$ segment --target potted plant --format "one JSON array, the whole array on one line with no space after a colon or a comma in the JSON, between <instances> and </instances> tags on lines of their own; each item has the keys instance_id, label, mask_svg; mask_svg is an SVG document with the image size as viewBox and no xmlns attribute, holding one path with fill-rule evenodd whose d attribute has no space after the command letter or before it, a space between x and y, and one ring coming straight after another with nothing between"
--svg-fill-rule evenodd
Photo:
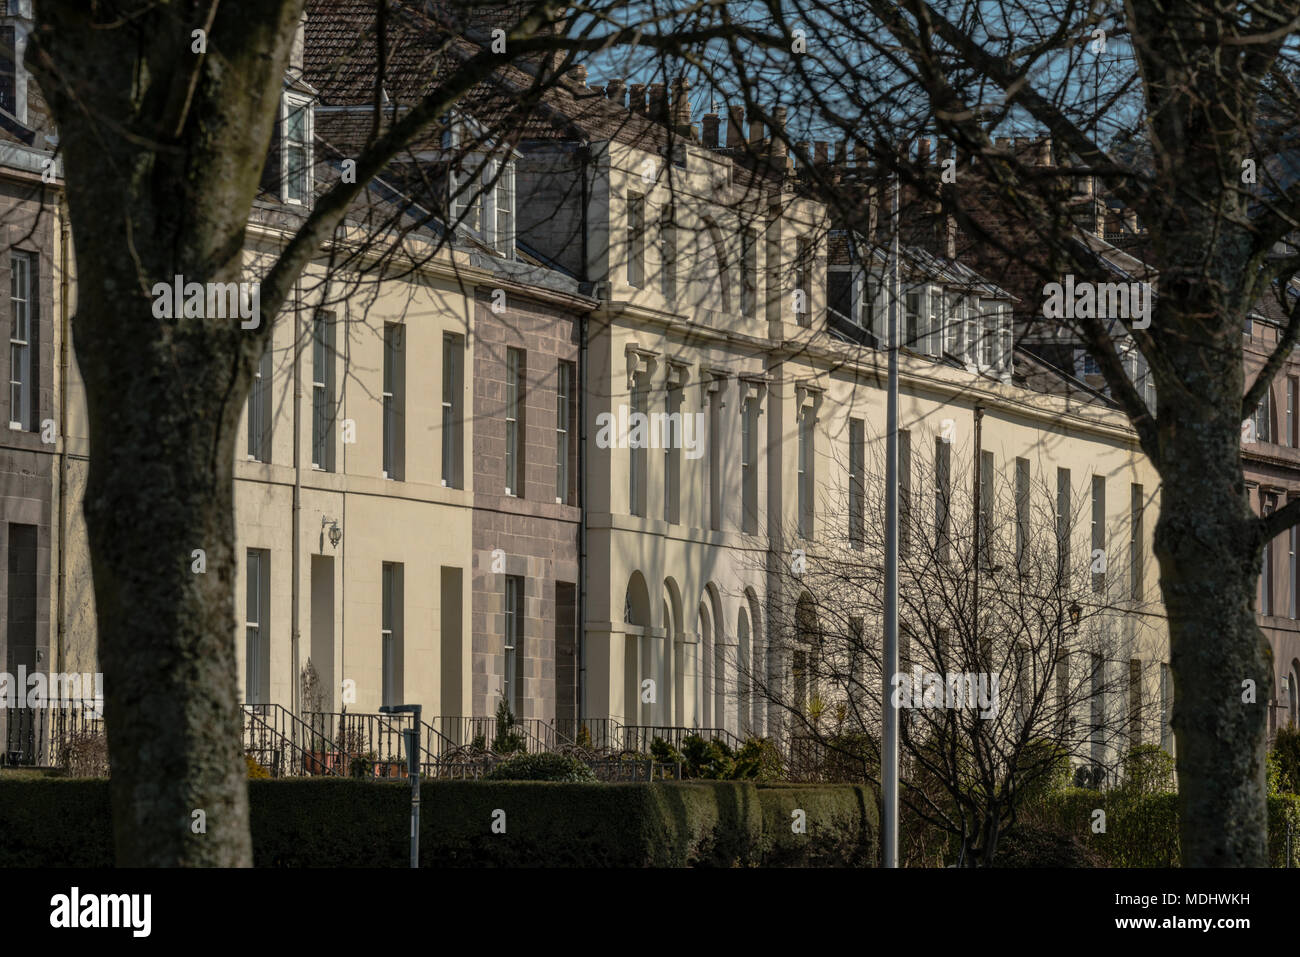
<instances>
[{"instance_id":1,"label":"potted plant","mask_svg":"<svg viewBox=\"0 0 1300 957\"><path fill-rule=\"evenodd\" d=\"M364 779L376 776L376 756L374 751L352 757L349 766L349 777Z\"/></svg>"}]
</instances>

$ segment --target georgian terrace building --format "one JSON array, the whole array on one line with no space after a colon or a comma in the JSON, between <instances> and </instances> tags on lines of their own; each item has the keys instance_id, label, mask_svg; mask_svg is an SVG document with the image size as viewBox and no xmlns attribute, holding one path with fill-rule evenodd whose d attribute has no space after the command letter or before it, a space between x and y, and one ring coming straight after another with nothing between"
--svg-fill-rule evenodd
<instances>
[{"instance_id":1,"label":"georgian terrace building","mask_svg":"<svg viewBox=\"0 0 1300 957\"><path fill-rule=\"evenodd\" d=\"M445 196L417 195L399 163L376 189L383 197L445 202L457 239L447 250L364 287L317 264L280 320L246 413L247 459L237 465L237 535L246 560L237 588L246 701L292 710L374 712L383 702L416 701L445 740L460 743L503 699L529 723L530 744L576 738L575 719L616 731L621 742L646 744L651 729L712 728L722 735L781 734L786 720L759 687L798 682L804 654L780 611L801 601L784 570L795 549L811 552L847 537L862 511L881 507L879 486L851 496L861 465L883 446L882 253L860 237L850 244L768 140L769 164L746 162L740 144L765 142L752 123L747 141L733 111L722 146L720 116L705 115L696 131L686 93L612 85L601 92L578 82L554 91L517 139L485 143L479 169L433 179ZM1157 482L1118 413L1026 387L1057 372L1031 363L1033 376L1017 375L1009 343L1010 297L955 260L908 250L905 295L902 424L918 477L948 430L984 472L1085 490L1093 518L1082 544L1149 561ZM334 87L321 65L365 30L366 4L321 2L308 11L302 60L287 79L273 169L278 171L251 224L250 266L272 251L323 177L336 174L354 146L366 80ZM71 360L57 379L69 382L67 536L58 543L68 580L86 586L55 608L84 661L93 662L93 607L78 502L88 444ZM1158 701L1167 728L1164 633L1152 592L1155 574L1137 574L1130 613L1116 619L1142 651L1125 663L1134 701ZM623 413L682 417L677 441L641 449L608 425ZM516 94L527 75L504 70L478 109ZM414 160L436 169L447 140L421 144ZM308 660L317 681L303 687Z\"/></svg>"}]
</instances>

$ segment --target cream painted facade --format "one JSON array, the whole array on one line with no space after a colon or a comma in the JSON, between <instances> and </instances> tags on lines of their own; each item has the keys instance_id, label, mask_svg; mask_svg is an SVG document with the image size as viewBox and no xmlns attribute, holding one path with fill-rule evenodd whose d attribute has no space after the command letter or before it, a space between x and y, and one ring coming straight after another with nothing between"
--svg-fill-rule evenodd
<instances>
[{"instance_id":1,"label":"cream painted facade","mask_svg":"<svg viewBox=\"0 0 1300 957\"><path fill-rule=\"evenodd\" d=\"M730 187L729 159L685 143L686 168L671 168L675 238L657 228L668 202L667 167L657 155L619 143L593 144L590 272L608 283L604 304L589 320L587 388L587 546L584 713L635 725L721 728L739 736L781 733L782 713L747 685L765 680L777 687L790 676L789 637L768 635L770 612L797 602L781 567L797 547L810 553L845 534L849 418L865 420L868 457L884 455L885 354L825 332L827 224L822 209L792 193ZM1141 698L1167 728L1172 688L1162 676L1169 649L1150 540L1156 522L1159 481L1122 414L1013 386L999 357L990 375L972 357L965 369L908 352L902 357L900 427L910 431L914 457L929 457L941 429L954 436L953 482L970 488L976 408L983 408L982 446L1005 481L1017 458L1028 459L1034 484L1055 484L1057 468L1070 469L1075 495L1086 495L1095 475L1105 479L1106 551L1114 569L1105 599L1121 591L1117 569L1127 569L1133 486L1142 486L1143 600L1123 599L1111 615L1132 657L1141 661ZM598 442L602 420L623 405L649 413L703 413L704 452L698 459ZM811 530L800 534L799 423L803 413L813 417ZM812 254L806 327L792 301L801 239ZM676 302L665 298L664 263L675 247ZM1092 542L1087 524L1074 529L1075 546L1086 554ZM867 508L883 509L883 487L867 488ZM739 235L747 227L757 240L747 262ZM995 528L1004 535L1014 519L1000 514ZM755 439L746 451L744 408ZM745 475L756 471L747 502ZM1165 729L1155 743L1173 744Z\"/></svg>"},{"instance_id":2,"label":"cream painted facade","mask_svg":"<svg viewBox=\"0 0 1300 957\"><path fill-rule=\"evenodd\" d=\"M810 552L843 534L848 419L865 420L870 457L883 442L885 354L826 333L827 224L821 207L791 192L735 184L729 158L687 144L684 169L622 143L594 143L585 267L603 288L601 305L588 316L578 390L584 443L581 716L641 725L724 729L736 735L780 733L783 715L746 687L754 671L779 684L793 667L768 631L773 609L796 603L781 570L796 547ZM309 657L327 691L322 709L374 713L385 697L385 632L391 632L388 677L390 699L421 703L429 716L472 714L472 579L474 290L511 284L458 253L430 261L410 279L389 280L322 306L335 314L332 469L314 468L312 317L326 295L314 268L273 332L267 462L238 457L235 493L239 566L235 589L236 644L248 699L303 710L298 678ZM1079 489L1096 474L1107 478L1107 549L1126 547L1130 485L1141 484L1147 496L1144 556L1156 518L1158 480L1120 414L1023 389L977 371L906 353L902 360L902 421L922 458L948 419L961 446L974 434L975 406L983 407L983 445L1003 473L1017 457L1028 458L1036 481L1068 467ZM68 460L65 590L53 617L65 625L68 670L94 670L93 602L80 504L88 448L85 409L74 361L70 359L65 444ZM619 406L702 417L700 456L598 443L602 415L618 416ZM459 489L442 484L443 346L448 333L463 342ZM384 324L402 326L400 479L383 476ZM1153 667L1169 658L1153 564L1144 575L1149 607L1119 616ZM799 533L799 416L813 417L811 532ZM255 622L249 615L249 550L265 557ZM400 567L399 596L384 622L384 564ZM676 241L666 247L659 226L672 176ZM807 261L806 317L795 310L796 260ZM1158 667L1143 670L1144 700L1162 701ZM664 296L664 253L675 248L675 297ZM643 236L628 228L629 195L642 197ZM258 227L253 236L266 253L276 235ZM969 460L953 466L957 484L970 479ZM879 488L867 490L868 508L880 506ZM342 536L336 547L328 537L335 522ZM676 502L667 476L676 469Z\"/></svg>"},{"instance_id":3,"label":"cream painted facade","mask_svg":"<svg viewBox=\"0 0 1300 957\"><path fill-rule=\"evenodd\" d=\"M470 330L473 290L462 283L485 277L473 265L444 256L426 263L412 278L366 285L337 302L341 276L327 287L321 267L308 270L275 326L269 351L270 388L264 392L266 432L260 462L247 453L248 405L241 420L235 471L236 553L241 559L235 583L236 646L246 701L301 709L299 676L310 658L324 693L319 709L374 713L384 702L384 635L390 632L389 697L393 703L420 703L429 715L468 713L469 692L472 469L460 469L462 489L442 484L443 337L458 336L466 369L472 366L474 343ZM88 448L84 394L71 361L67 441L73 462L70 469L68 581L89 583L89 563L80 508ZM320 308L333 314L329 408L333 423L326 433L326 468L312 463L322 449L313 447L314 360L312 318ZM395 436L401 478L386 478L382 464L385 324L399 325L403 337ZM69 661L93 661L93 601L88 590L71 589ZM461 462L473 442L470 378L460 377ZM396 568L397 594L385 623L382 581L385 563ZM263 563L254 583L257 611L249 600L250 552L258 552ZM294 534L295 488L300 502L296 540ZM335 546L328 532L336 522L342 537ZM442 627L444 621L461 623L454 633ZM269 244L275 237L264 232L256 237Z\"/></svg>"}]
</instances>

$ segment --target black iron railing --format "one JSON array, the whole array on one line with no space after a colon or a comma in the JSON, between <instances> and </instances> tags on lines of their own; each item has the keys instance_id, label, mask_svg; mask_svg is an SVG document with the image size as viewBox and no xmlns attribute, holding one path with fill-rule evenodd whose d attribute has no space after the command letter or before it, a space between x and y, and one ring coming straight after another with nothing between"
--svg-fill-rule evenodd
<instances>
[{"instance_id":1,"label":"black iron railing","mask_svg":"<svg viewBox=\"0 0 1300 957\"><path fill-rule=\"evenodd\" d=\"M344 773L348 773L353 759L369 760L387 766L379 769L380 776L398 776L397 766L407 764L403 732L413 726L414 715L408 713L382 714L345 712L305 712L304 719L321 737L331 742L331 750L344 765ZM426 721L420 721L420 728L418 761L422 766L436 764L442 756L455 750L457 744Z\"/></svg>"},{"instance_id":2,"label":"black iron railing","mask_svg":"<svg viewBox=\"0 0 1300 957\"><path fill-rule=\"evenodd\" d=\"M3 742L3 751L0 755L0 762L10 765L48 767L56 767L62 765L68 744L75 738L87 735L103 735L105 731L102 714L102 701L86 700L42 707L0 708L0 738Z\"/></svg>"},{"instance_id":3,"label":"black iron railing","mask_svg":"<svg viewBox=\"0 0 1300 957\"><path fill-rule=\"evenodd\" d=\"M554 723L557 733L577 746L600 752L611 751L620 752L624 750L624 729L621 723L611 718L557 719Z\"/></svg>"},{"instance_id":4,"label":"black iron railing","mask_svg":"<svg viewBox=\"0 0 1300 957\"><path fill-rule=\"evenodd\" d=\"M348 769L338 761L331 741L308 723L279 704L244 704L243 741L244 750L275 777L318 775L336 776L346 774Z\"/></svg>"},{"instance_id":5,"label":"black iron railing","mask_svg":"<svg viewBox=\"0 0 1300 957\"><path fill-rule=\"evenodd\" d=\"M628 725L623 727L623 750L641 753L648 753L654 740L658 738L680 750L685 739L693 736L701 738L706 741L717 741L726 745L733 750L737 750L744 745L738 736L724 729L714 728L694 728L678 726Z\"/></svg>"},{"instance_id":6,"label":"black iron railing","mask_svg":"<svg viewBox=\"0 0 1300 957\"><path fill-rule=\"evenodd\" d=\"M495 717L457 716L442 715L431 719L444 738L451 743L451 748L468 749L477 745L489 750L493 748L499 728ZM516 719L511 728L511 733L517 733L522 741L525 752L532 753L560 750L561 745L573 743L552 724L538 719Z\"/></svg>"}]
</instances>

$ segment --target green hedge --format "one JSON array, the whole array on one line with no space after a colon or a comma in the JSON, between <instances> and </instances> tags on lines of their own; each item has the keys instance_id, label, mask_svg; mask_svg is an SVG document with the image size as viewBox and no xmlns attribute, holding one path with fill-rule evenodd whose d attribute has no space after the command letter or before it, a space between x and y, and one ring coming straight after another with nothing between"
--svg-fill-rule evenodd
<instances>
[{"instance_id":1,"label":"green hedge","mask_svg":"<svg viewBox=\"0 0 1300 957\"><path fill-rule=\"evenodd\" d=\"M1085 847L1101 856L1110 867L1176 867L1181 866L1177 801L1176 793L1129 795L1117 790L1106 792L1071 788L1054 794L1038 804L1028 816L1031 825L1045 826L1062 835L1072 835ZM1270 866L1285 867L1287 820L1292 822L1291 867L1300 867L1300 796L1288 794L1268 797ZM1106 833L1092 833L1093 811L1100 808L1106 811Z\"/></svg>"},{"instance_id":2,"label":"green hedge","mask_svg":"<svg viewBox=\"0 0 1300 957\"><path fill-rule=\"evenodd\" d=\"M875 804L862 787L833 785L770 788L739 781L659 782L648 784L587 784L499 781L435 781L422 784L420 852L423 866L551 866L618 867L873 865L877 824ZM334 867L405 866L409 858L409 785L399 782L316 779L249 781L254 864L263 867ZM107 780L13 780L0 773L0 866L112 866L112 843ZM806 811L808 834L792 835L790 811L799 806ZM505 810L505 834L492 832L493 811Z\"/></svg>"},{"instance_id":3,"label":"green hedge","mask_svg":"<svg viewBox=\"0 0 1300 957\"><path fill-rule=\"evenodd\" d=\"M760 856L764 866L777 867L874 866L876 859L877 813L875 795L861 785L770 785L758 787L758 796L762 811L762 828ZM796 808L805 811L806 834L795 834L792 828Z\"/></svg>"}]
</instances>

